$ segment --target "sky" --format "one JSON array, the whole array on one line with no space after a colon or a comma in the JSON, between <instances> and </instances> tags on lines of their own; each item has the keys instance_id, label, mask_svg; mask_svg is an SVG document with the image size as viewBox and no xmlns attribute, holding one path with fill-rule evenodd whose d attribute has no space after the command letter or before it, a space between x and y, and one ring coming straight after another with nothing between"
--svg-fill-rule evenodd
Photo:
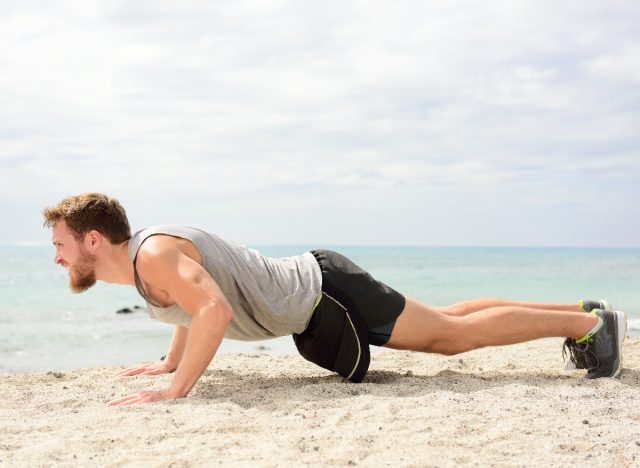
<instances>
[{"instance_id":1,"label":"sky","mask_svg":"<svg viewBox=\"0 0 640 468\"><path fill-rule=\"evenodd\" d=\"M41 210L72 194L97 190L119 199L126 209L134 231L156 224L182 224L208 230L228 239L248 244L360 245L640 247L640 1L507 1L268 1L10 1L0 0L0 223L0 242L49 242L50 232L42 227Z\"/></svg>"}]
</instances>

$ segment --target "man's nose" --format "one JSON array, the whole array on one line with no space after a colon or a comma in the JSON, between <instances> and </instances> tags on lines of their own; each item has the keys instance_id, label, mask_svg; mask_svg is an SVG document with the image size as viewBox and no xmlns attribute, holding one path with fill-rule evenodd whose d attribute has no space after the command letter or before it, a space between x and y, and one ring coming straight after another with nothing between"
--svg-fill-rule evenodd
<instances>
[{"instance_id":1,"label":"man's nose","mask_svg":"<svg viewBox=\"0 0 640 468\"><path fill-rule=\"evenodd\" d=\"M54 258L54 262L57 264L61 264L62 262L62 258L57 252Z\"/></svg>"}]
</instances>

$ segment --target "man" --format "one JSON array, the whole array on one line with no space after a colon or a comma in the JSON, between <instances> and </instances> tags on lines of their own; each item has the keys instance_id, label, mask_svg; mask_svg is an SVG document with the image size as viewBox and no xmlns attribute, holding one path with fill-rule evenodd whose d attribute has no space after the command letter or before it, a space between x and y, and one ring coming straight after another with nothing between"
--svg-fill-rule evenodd
<instances>
[{"instance_id":1,"label":"man","mask_svg":"<svg viewBox=\"0 0 640 468\"><path fill-rule=\"evenodd\" d=\"M577 304L542 304L493 299L479 299L442 307L430 307L404 296L375 279L343 256L331 251L317 250L299 256L277 259L266 257L255 251L194 228L167 225L148 228L132 235L125 211L116 199L97 193L87 193L67 198L44 210L45 226L52 227L52 241L56 249L55 262L69 270L69 286L75 294L87 290L98 281L135 286L147 302L151 317L176 325L165 361L135 366L122 371L119 375L176 373L170 387L159 391L144 391L110 401L109 405L123 405L186 397L211 361L223 337L253 340L292 335L300 352L305 358L354 382L362 382L369 365L369 344L391 348L453 355L481 347L512 344L544 337L567 336L563 352L568 349L572 363L578 368L587 369L587 378L618 377L622 363L621 350L626 331L626 315L613 310L607 302L582 301Z\"/></svg>"}]
</instances>

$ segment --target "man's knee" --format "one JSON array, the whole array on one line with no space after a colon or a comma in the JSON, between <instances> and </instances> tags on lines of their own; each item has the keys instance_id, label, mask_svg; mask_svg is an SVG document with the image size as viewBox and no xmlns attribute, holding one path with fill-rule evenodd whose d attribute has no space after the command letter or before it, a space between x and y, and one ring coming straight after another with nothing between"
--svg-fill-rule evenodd
<instances>
[{"instance_id":1,"label":"man's knee","mask_svg":"<svg viewBox=\"0 0 640 468\"><path fill-rule=\"evenodd\" d=\"M437 311L448 316L459 317L466 315L464 309L456 304L453 305L434 308Z\"/></svg>"},{"instance_id":2,"label":"man's knee","mask_svg":"<svg viewBox=\"0 0 640 468\"><path fill-rule=\"evenodd\" d=\"M459 338L448 340L440 340L432 343L426 347L425 351L428 352L451 356L466 352L476 348L474 344L466 340Z\"/></svg>"},{"instance_id":3,"label":"man's knee","mask_svg":"<svg viewBox=\"0 0 640 468\"><path fill-rule=\"evenodd\" d=\"M460 354L477 348L482 346L478 339L470 329L468 322L468 317L458 317L450 319L449 326L442 330L441 334L433 339L427 346L429 352L441 354L449 356Z\"/></svg>"}]
</instances>

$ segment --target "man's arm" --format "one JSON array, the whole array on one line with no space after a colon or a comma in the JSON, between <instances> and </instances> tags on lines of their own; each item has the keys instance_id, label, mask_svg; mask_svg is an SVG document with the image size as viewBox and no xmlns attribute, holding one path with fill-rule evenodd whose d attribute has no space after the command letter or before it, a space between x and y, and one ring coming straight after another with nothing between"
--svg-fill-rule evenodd
<instances>
[{"instance_id":1,"label":"man's arm","mask_svg":"<svg viewBox=\"0 0 640 468\"><path fill-rule=\"evenodd\" d=\"M189 333L181 362L177 369L168 393L171 398L184 398L189 393L211 361L222 340L231 316L211 306L203 309L193 315Z\"/></svg>"},{"instance_id":2,"label":"man's arm","mask_svg":"<svg viewBox=\"0 0 640 468\"><path fill-rule=\"evenodd\" d=\"M185 349L189 329L181 325L176 325L168 351L164 360L167 366L171 369L170 373L176 370L180 363Z\"/></svg>"},{"instance_id":3,"label":"man's arm","mask_svg":"<svg viewBox=\"0 0 640 468\"><path fill-rule=\"evenodd\" d=\"M157 290L162 290L186 312L193 317L187 336L183 355L169 389L158 392L143 392L109 402L114 405L146 402L164 399L185 397L193 387L212 359L220 344L233 313L228 301L215 281L199 263L182 252L171 240L161 236L153 236L145 242L138 253L137 262L138 273L143 280Z\"/></svg>"}]
</instances>

